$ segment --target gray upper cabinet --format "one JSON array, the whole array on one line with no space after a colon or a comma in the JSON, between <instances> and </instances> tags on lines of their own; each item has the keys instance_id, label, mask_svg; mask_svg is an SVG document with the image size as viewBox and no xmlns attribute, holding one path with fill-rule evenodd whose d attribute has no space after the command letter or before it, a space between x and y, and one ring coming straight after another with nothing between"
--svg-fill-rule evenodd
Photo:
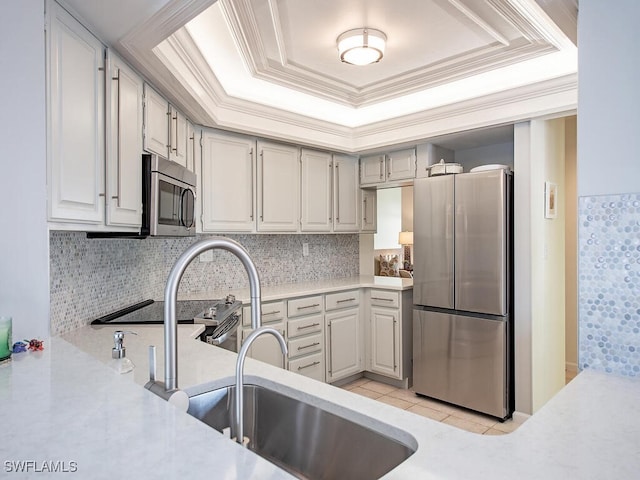
<instances>
[{"instance_id":1,"label":"gray upper cabinet","mask_svg":"<svg viewBox=\"0 0 640 480\"><path fill-rule=\"evenodd\" d=\"M377 186L400 185L411 182L416 177L416 155L415 148L392 151L385 154L379 154L361 157L360 162L360 186Z\"/></svg>"}]
</instances>

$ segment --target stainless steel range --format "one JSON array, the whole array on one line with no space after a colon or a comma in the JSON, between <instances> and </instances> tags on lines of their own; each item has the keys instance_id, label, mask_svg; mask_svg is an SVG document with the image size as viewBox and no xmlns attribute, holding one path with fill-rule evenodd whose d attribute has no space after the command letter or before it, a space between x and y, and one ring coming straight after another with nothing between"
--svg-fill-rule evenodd
<instances>
[{"instance_id":1,"label":"stainless steel range","mask_svg":"<svg viewBox=\"0 0 640 480\"><path fill-rule=\"evenodd\" d=\"M205 324L205 330L200 336L200 340L235 352L237 351L237 329L241 320L241 302L237 301L234 295L228 295L225 299L213 300L185 300L176 302L176 314L179 324ZM125 325L148 324L164 324L164 302L160 301L146 300L91 321L91 325Z\"/></svg>"}]
</instances>

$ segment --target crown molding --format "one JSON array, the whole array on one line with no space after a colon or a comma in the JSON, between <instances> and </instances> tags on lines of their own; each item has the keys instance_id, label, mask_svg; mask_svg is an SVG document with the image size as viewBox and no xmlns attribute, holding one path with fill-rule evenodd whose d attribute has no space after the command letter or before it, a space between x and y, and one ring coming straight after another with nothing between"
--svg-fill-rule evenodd
<instances>
[{"instance_id":1,"label":"crown molding","mask_svg":"<svg viewBox=\"0 0 640 480\"><path fill-rule=\"evenodd\" d=\"M184 28L155 50L165 59L170 58L173 62L180 61L175 70L181 72L180 80L189 86L191 93L185 106L188 110L196 104L204 110L204 117L200 116L197 122L205 126L218 128L347 153L357 153L365 150L414 141L419 141L448 133L524 120L544 115L575 110L577 103L577 75L570 75L412 114L360 127L351 128L228 96L210 69L202 68L208 65Z\"/></svg>"}]
</instances>

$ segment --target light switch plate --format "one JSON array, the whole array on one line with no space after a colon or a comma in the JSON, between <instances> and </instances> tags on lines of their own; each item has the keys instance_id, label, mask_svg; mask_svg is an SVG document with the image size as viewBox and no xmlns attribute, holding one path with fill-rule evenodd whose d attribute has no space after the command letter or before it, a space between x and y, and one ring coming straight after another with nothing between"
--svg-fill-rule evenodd
<instances>
[{"instance_id":1,"label":"light switch plate","mask_svg":"<svg viewBox=\"0 0 640 480\"><path fill-rule=\"evenodd\" d=\"M309 256L309 244L307 243L303 243L303 256Z\"/></svg>"}]
</instances>

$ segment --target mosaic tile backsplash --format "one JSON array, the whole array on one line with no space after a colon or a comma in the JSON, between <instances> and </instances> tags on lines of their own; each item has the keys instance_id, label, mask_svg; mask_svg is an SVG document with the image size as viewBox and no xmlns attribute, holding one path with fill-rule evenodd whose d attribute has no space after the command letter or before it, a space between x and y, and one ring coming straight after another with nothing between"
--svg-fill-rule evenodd
<instances>
[{"instance_id":1,"label":"mosaic tile backsplash","mask_svg":"<svg viewBox=\"0 0 640 480\"><path fill-rule=\"evenodd\" d=\"M147 299L162 299L167 275L178 256L191 244L204 236L194 238L105 239L87 239L85 233L52 231L50 235L51 335L56 335L76 329L101 316L128 305ZM359 235L227 235L243 245L252 257L264 286L352 276L359 274ZM213 262L200 262L197 258L186 270L181 283L179 294L248 287L248 279L243 266L236 257L226 251L214 251ZM302 243L309 243L309 256L302 257Z\"/></svg>"},{"instance_id":2,"label":"mosaic tile backsplash","mask_svg":"<svg viewBox=\"0 0 640 480\"><path fill-rule=\"evenodd\" d=\"M640 194L627 194L586 197L579 198L579 361L581 369L589 368L626 376L640 377Z\"/></svg>"}]
</instances>

